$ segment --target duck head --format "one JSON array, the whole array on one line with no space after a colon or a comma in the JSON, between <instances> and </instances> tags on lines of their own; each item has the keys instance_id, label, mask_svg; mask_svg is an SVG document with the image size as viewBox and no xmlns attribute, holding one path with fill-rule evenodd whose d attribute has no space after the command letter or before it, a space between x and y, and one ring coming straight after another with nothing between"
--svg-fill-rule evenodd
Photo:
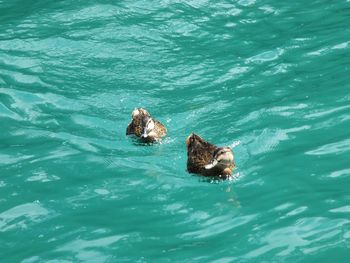
<instances>
[{"instance_id":1,"label":"duck head","mask_svg":"<svg viewBox=\"0 0 350 263\"><path fill-rule=\"evenodd\" d=\"M231 170L234 165L234 158L233 153L230 147L220 147L215 150L211 162L205 166L205 169L211 169L215 167L216 167L229 174L231 173Z\"/></svg>"}]
</instances>

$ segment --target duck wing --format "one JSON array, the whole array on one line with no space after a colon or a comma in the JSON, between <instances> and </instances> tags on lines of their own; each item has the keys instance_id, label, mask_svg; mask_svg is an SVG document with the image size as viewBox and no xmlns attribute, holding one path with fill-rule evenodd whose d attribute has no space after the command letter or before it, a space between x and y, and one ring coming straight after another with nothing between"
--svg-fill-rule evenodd
<instances>
[{"instance_id":1,"label":"duck wing","mask_svg":"<svg viewBox=\"0 0 350 263\"><path fill-rule=\"evenodd\" d=\"M142 117L140 116L138 116L134 118L133 119L129 125L128 126L126 130L126 135L135 135L139 137L141 136L142 132Z\"/></svg>"},{"instance_id":2,"label":"duck wing","mask_svg":"<svg viewBox=\"0 0 350 263\"><path fill-rule=\"evenodd\" d=\"M159 137L164 137L166 135L167 131L166 127L159 121L157 120L155 120L155 125L156 133L157 133Z\"/></svg>"},{"instance_id":3,"label":"duck wing","mask_svg":"<svg viewBox=\"0 0 350 263\"><path fill-rule=\"evenodd\" d=\"M201 173L205 172L205 165L206 165L210 162L217 147L214 145L207 143L199 147L191 147L188 152L187 169L189 172L194 173Z\"/></svg>"}]
</instances>

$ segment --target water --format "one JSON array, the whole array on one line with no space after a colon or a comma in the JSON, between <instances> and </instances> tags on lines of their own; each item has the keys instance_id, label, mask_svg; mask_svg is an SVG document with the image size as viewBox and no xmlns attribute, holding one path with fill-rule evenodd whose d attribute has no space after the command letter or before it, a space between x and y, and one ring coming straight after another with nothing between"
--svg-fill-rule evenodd
<instances>
[{"instance_id":1,"label":"water","mask_svg":"<svg viewBox=\"0 0 350 263\"><path fill-rule=\"evenodd\" d=\"M297 1L291 2L246 0L213 2L205 1L37 1L1 0L0 8L0 257L2 262L255 262L347 262L350 255L350 139L349 135L350 121L350 5L349 1ZM187 173L185 139L192 130L217 145L232 145L237 141L241 142L235 149L238 178L232 181L212 182ZM125 129L130 120L131 110L143 106L168 126L169 134L161 145L141 146L125 136Z\"/></svg>"}]
</instances>

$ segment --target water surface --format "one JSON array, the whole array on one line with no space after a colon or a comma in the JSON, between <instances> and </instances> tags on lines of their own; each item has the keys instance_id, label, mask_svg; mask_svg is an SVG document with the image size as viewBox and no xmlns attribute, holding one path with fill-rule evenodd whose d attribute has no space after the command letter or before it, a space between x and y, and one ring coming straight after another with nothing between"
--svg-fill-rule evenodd
<instances>
[{"instance_id":1,"label":"water surface","mask_svg":"<svg viewBox=\"0 0 350 263\"><path fill-rule=\"evenodd\" d=\"M347 262L350 255L350 139L349 135L350 125L350 1L297 1L285 3L270 0L210 1L37 1L1 0L0 5L0 209L0 256L3 262L257 262ZM238 180L215 182L187 174L185 139L192 130L217 145L233 145L236 140L242 142L235 149ZM168 126L169 134L162 144L142 147L124 134L133 108L143 106Z\"/></svg>"}]
</instances>

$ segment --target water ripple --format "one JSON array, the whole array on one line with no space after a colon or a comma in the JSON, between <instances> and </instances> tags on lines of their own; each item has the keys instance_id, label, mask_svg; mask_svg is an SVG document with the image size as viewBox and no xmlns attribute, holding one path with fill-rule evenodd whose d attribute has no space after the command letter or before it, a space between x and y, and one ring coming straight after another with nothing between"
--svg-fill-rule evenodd
<instances>
[{"instance_id":1,"label":"water ripple","mask_svg":"<svg viewBox=\"0 0 350 263\"><path fill-rule=\"evenodd\" d=\"M38 223L42 221L49 216L50 212L38 202L28 203L16 206L5 211L0 214L0 232L4 232L18 228L23 229L27 228L34 223Z\"/></svg>"},{"instance_id":2,"label":"water ripple","mask_svg":"<svg viewBox=\"0 0 350 263\"><path fill-rule=\"evenodd\" d=\"M306 154L313 155L323 155L339 153L346 152L350 151L350 139L346 139L337 142L324 145L317 148L317 149L306 152Z\"/></svg>"},{"instance_id":3,"label":"water ripple","mask_svg":"<svg viewBox=\"0 0 350 263\"><path fill-rule=\"evenodd\" d=\"M2 261L7 262L103 262L182 262L189 258L194 262L308 262L318 258L333 258L338 262L347 262L350 234L349 215L349 127L350 77L348 23L349 1L300 1L288 2L247 0L211 2L207 0L173 1L163 0L156 3L144 0L95 3L91 1L0 1L0 190L0 222ZM214 180L186 173L186 139L191 131L220 146L240 144L234 149L238 178L230 181ZM146 146L124 135L134 107L144 107L168 127L168 137L160 144Z\"/></svg>"}]
</instances>

